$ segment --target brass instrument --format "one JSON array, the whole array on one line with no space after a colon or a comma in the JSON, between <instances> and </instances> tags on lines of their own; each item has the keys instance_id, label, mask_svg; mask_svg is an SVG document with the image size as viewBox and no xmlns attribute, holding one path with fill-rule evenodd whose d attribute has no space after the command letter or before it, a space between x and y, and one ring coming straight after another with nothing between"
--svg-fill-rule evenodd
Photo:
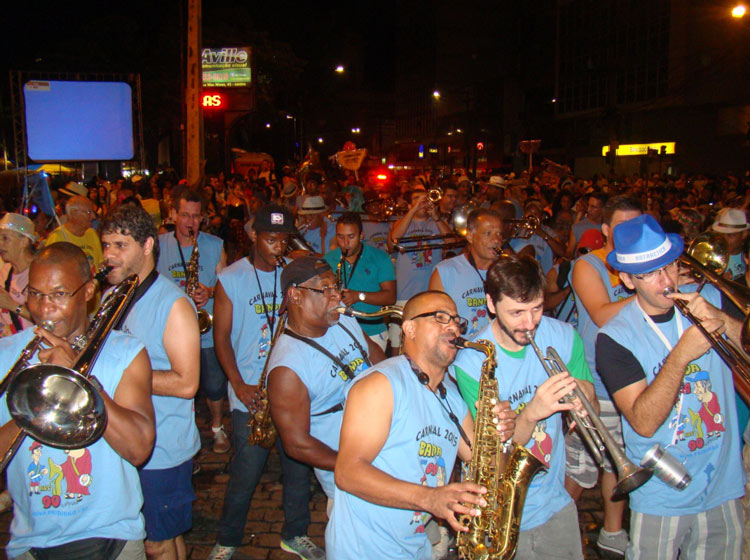
<instances>
[{"instance_id":1,"label":"brass instrument","mask_svg":"<svg viewBox=\"0 0 750 560\"><path fill-rule=\"evenodd\" d=\"M457 533L457 548L461 558L473 560L497 560L513 558L517 547L522 511L529 484L537 472L545 465L526 448L514 442L502 443L498 434L492 411L499 398L497 379L495 375L496 366L495 345L487 340L468 341L458 337L453 343L459 348L469 348L485 353L485 359L482 364L471 462L465 466L464 481L474 482L486 488L487 492L484 496L487 506L470 506L481 510L480 515L475 517L467 514L459 515L459 522L470 531Z\"/></svg>"},{"instance_id":2,"label":"brass instrument","mask_svg":"<svg viewBox=\"0 0 750 560\"><path fill-rule=\"evenodd\" d=\"M740 341L745 352L750 352L750 289L722 276L729 262L728 248L724 239L716 232L705 232L695 238L683 255L679 259L681 265L691 270L699 279L698 293L706 282L711 283L747 315L741 326ZM707 338L720 356L732 370L735 387L739 394L746 402L750 402L750 364L746 356L733 344L723 336L707 332L699 320L688 311L685 303L680 300L674 300L677 307Z\"/></svg>"},{"instance_id":3,"label":"brass instrument","mask_svg":"<svg viewBox=\"0 0 750 560\"><path fill-rule=\"evenodd\" d=\"M29 343L6 377L9 381L7 389L7 404L10 414L20 428L0 461L0 470L5 469L25 439L26 434L47 445L63 449L78 449L92 444L101 437L107 425L107 412L101 395L90 378L94 364L108 335L129 307L138 284L137 275L131 275L118 285L105 300L85 333L74 340L73 346L79 355L71 368L47 363L27 364L42 344L42 337L36 337Z\"/></svg>"},{"instance_id":4,"label":"brass instrument","mask_svg":"<svg viewBox=\"0 0 750 560\"><path fill-rule=\"evenodd\" d=\"M443 191L439 188L431 188L427 193L427 198L432 204L436 204L441 200L443 196Z\"/></svg>"},{"instance_id":5,"label":"brass instrument","mask_svg":"<svg viewBox=\"0 0 750 560\"><path fill-rule=\"evenodd\" d=\"M188 227L188 232L193 246L193 250L189 261L186 266L186 282L185 291L192 300L194 292L199 288L199 253L197 237L193 229ZM197 314L200 333L205 334L212 328L213 318L206 308L197 308Z\"/></svg>"},{"instance_id":6,"label":"brass instrument","mask_svg":"<svg viewBox=\"0 0 750 560\"><path fill-rule=\"evenodd\" d=\"M250 431L248 439L250 445L258 445L269 450L275 444L278 434L270 413L270 407L267 395L265 391L268 372L268 364L277 340L284 330L286 323L286 314L278 316L276 327L271 339L269 351L259 380L258 389L263 395L259 408L249 416L248 425Z\"/></svg>"},{"instance_id":7,"label":"brass instrument","mask_svg":"<svg viewBox=\"0 0 750 560\"><path fill-rule=\"evenodd\" d=\"M503 224L513 224L513 229L512 229L509 237L512 238L528 239L533 235L540 226L540 221L535 215L530 215L518 220L504 220Z\"/></svg>"},{"instance_id":8,"label":"brass instrument","mask_svg":"<svg viewBox=\"0 0 750 560\"><path fill-rule=\"evenodd\" d=\"M376 318L393 315L399 318L403 318L403 307L395 305L389 306L383 306L380 310L373 312L365 312L359 311L347 306L341 305L335 309L339 313L350 317L361 318Z\"/></svg>"},{"instance_id":9,"label":"brass instrument","mask_svg":"<svg viewBox=\"0 0 750 560\"><path fill-rule=\"evenodd\" d=\"M335 284L339 290L343 290L343 271L344 263L347 257L345 249L341 249L341 257L337 265L335 273Z\"/></svg>"},{"instance_id":10,"label":"brass instrument","mask_svg":"<svg viewBox=\"0 0 750 560\"><path fill-rule=\"evenodd\" d=\"M596 462L603 468L605 463L604 452L608 452L618 473L618 479L613 492L613 497L622 496L636 489L647 482L651 477L653 473L646 469L640 468L627 458L623 450L614 440L589 401L581 389L577 385L574 390L562 400L569 402L575 398L580 400L588 416L583 417L573 410L567 411L575 422L582 437L588 446ZM568 371L567 367L554 348L549 346L545 357L535 342L531 331L526 331L529 342L549 377Z\"/></svg>"}]
</instances>

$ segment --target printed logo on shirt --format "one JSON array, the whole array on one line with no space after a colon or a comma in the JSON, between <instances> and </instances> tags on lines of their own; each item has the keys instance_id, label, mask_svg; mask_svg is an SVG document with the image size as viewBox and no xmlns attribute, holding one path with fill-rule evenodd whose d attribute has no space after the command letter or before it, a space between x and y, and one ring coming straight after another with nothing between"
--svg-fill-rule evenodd
<instances>
[{"instance_id":1,"label":"printed logo on shirt","mask_svg":"<svg viewBox=\"0 0 750 560\"><path fill-rule=\"evenodd\" d=\"M29 482L29 492L33 506L38 499L44 510L53 510L77 506L87 498L90 494L89 488L92 483L92 459L90 451L86 448L74 450L58 450L45 447L38 442L34 441L29 448L31 456L31 461L27 469L27 474ZM43 511L35 511L34 516L45 515Z\"/></svg>"},{"instance_id":2,"label":"printed logo on shirt","mask_svg":"<svg viewBox=\"0 0 750 560\"><path fill-rule=\"evenodd\" d=\"M670 429L674 431L675 439L681 450L691 453L695 453L709 446L714 447L719 441L725 431L725 418L722 412L722 407L717 394L713 391L709 373L701 369L698 364L692 363L687 366L685 374L685 381L681 388L669 425Z\"/></svg>"}]
</instances>

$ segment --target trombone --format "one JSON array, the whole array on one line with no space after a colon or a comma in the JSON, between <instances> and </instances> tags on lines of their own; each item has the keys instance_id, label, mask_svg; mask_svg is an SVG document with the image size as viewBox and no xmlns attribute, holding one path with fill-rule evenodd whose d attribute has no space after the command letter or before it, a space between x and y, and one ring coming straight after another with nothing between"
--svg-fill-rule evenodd
<instances>
[{"instance_id":1,"label":"trombone","mask_svg":"<svg viewBox=\"0 0 750 560\"><path fill-rule=\"evenodd\" d=\"M528 239L533 235L540 226L540 221L535 215L529 215L521 219L503 220L503 225L512 223L513 227L509 236L510 239L518 238L521 239Z\"/></svg>"},{"instance_id":2,"label":"trombone","mask_svg":"<svg viewBox=\"0 0 750 560\"><path fill-rule=\"evenodd\" d=\"M569 411L570 416L575 422L583 438L586 442L595 460L600 466L604 468L604 451L608 452L618 472L618 479L613 491L613 497L622 496L640 487L650 479L653 473L648 470L639 467L629 460L620 446L616 443L587 398L581 389L577 387L562 400L570 401L575 398L579 399L587 413L587 417L582 417L574 410ZM527 331L526 335L529 342L549 377L565 372L569 372L565 364L553 347L548 347L546 356L542 354L541 350L535 342L531 331Z\"/></svg>"}]
</instances>

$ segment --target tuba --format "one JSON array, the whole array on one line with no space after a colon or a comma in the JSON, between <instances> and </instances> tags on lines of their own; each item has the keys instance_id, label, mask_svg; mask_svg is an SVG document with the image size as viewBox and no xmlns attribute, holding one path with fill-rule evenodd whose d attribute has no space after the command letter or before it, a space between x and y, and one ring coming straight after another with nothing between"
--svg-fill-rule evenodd
<instances>
[{"instance_id":1,"label":"tuba","mask_svg":"<svg viewBox=\"0 0 750 560\"><path fill-rule=\"evenodd\" d=\"M486 507L479 507L481 513L477 518L466 514L459 516L459 522L470 530L457 533L458 554L461 558L473 560L497 560L513 558L517 547L522 511L529 485L536 473L544 467L543 463L524 447L514 442L502 443L499 439L491 410L498 402L498 384L495 376L496 362L494 343L486 340L470 342L458 337L454 343L459 348L470 348L484 353L486 357L482 364L471 462L465 466L464 480L474 482L488 488L484 498L487 503Z\"/></svg>"},{"instance_id":2,"label":"tuba","mask_svg":"<svg viewBox=\"0 0 750 560\"><path fill-rule=\"evenodd\" d=\"M7 375L7 404L11 415L20 428L0 461L0 471L6 468L27 435L49 446L64 449L78 449L92 444L100 438L106 428L107 415L101 395L97 389L98 381L90 379L93 366L108 335L128 309L138 283L137 275L131 275L122 282L107 296L86 332L73 341L73 347L79 354L72 368L47 363L27 364L41 346L43 339L38 336L31 340ZM41 325L49 330L50 325Z\"/></svg>"},{"instance_id":3,"label":"tuba","mask_svg":"<svg viewBox=\"0 0 750 560\"><path fill-rule=\"evenodd\" d=\"M185 290L188 296L192 299L193 295L199 284L199 253L197 237L193 229L189 228L189 235L193 245L193 250L189 261L186 267L186 285ZM198 308L197 314L200 332L201 335L207 333L212 327L213 319L210 313L204 308Z\"/></svg>"}]
</instances>

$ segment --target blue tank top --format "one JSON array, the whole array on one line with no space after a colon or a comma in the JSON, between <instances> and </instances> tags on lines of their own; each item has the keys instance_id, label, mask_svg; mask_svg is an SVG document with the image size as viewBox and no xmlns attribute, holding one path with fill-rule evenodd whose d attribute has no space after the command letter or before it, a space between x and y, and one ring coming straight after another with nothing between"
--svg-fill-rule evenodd
<instances>
[{"instance_id":1,"label":"blue tank top","mask_svg":"<svg viewBox=\"0 0 750 560\"><path fill-rule=\"evenodd\" d=\"M363 241L379 249L388 252L387 244L388 236L392 222L386 221L381 221L363 220Z\"/></svg>"},{"instance_id":2,"label":"blue tank top","mask_svg":"<svg viewBox=\"0 0 750 560\"><path fill-rule=\"evenodd\" d=\"M153 395L152 399L156 418L156 442L152 456L142 469L165 469L180 465L194 456L200 447L200 438L195 422L193 400L170 396ZM153 370L171 370L171 365L163 344L163 338L168 317L176 301L180 298L190 301L182 290L164 276L158 275L157 279L134 305L128 315L122 327L122 331L131 334L141 340L147 349Z\"/></svg>"},{"instance_id":3,"label":"blue tank top","mask_svg":"<svg viewBox=\"0 0 750 560\"><path fill-rule=\"evenodd\" d=\"M430 277L435 267L442 259L442 249L428 249L427 250L402 253L398 253L396 260L397 300L407 300L417 293L427 290ZM440 233L438 226L433 220L418 221L412 219L403 237L429 235L434 235ZM407 243L407 247L415 245ZM422 245L425 242L421 242L416 245Z\"/></svg>"},{"instance_id":4,"label":"blue tank top","mask_svg":"<svg viewBox=\"0 0 750 560\"><path fill-rule=\"evenodd\" d=\"M516 442L525 445L533 455L545 463L549 470L538 472L531 481L524 506L521 521L521 530L526 531L542 525L572 500L564 487L565 465L565 440L563 432L561 413L557 413L538 422L529 442ZM532 348L528 346L518 352L510 353L495 343L498 363L496 370L500 400L508 400L513 410L519 414L533 397L537 389L548 377ZM555 348L564 362L568 363L572 354L575 332L571 325L548 317L543 317L535 335L535 341L544 353L549 345ZM452 367L456 370L456 376L467 375L479 381L484 354L471 349L460 350ZM474 336L474 340L495 340L491 323Z\"/></svg>"},{"instance_id":5,"label":"blue tank top","mask_svg":"<svg viewBox=\"0 0 750 560\"><path fill-rule=\"evenodd\" d=\"M447 397L440 402L417 378L403 355L379 363L360 377L377 370L388 378L393 395L393 413L389 435L381 450L372 462L373 466L394 477L410 483L433 487L441 486L448 483L456 457L460 435L443 406L452 410L461 422L466 417L467 409L456 386L447 376L443 382ZM333 511L326 529L326 548L328 556L337 560L371 558L401 560L406 558L431 559L431 546L424 532L424 525L432 517L429 513L381 506L363 500L336 487Z\"/></svg>"},{"instance_id":6,"label":"blue tank top","mask_svg":"<svg viewBox=\"0 0 750 560\"><path fill-rule=\"evenodd\" d=\"M746 266L743 257L742 253L730 255L729 262L727 268L731 273L732 279L736 280L744 276L746 270Z\"/></svg>"},{"instance_id":7,"label":"blue tank top","mask_svg":"<svg viewBox=\"0 0 750 560\"><path fill-rule=\"evenodd\" d=\"M237 261L220 272L218 279L232 304L232 321L231 342L237 366L244 382L253 385L258 384L263 367L268 357L272 335L272 326L268 320L269 316L274 324L283 299L280 286L281 269L267 272L258 270L256 279L254 267L246 257ZM228 384L229 409L244 412L249 412Z\"/></svg>"},{"instance_id":8,"label":"blue tank top","mask_svg":"<svg viewBox=\"0 0 750 560\"><path fill-rule=\"evenodd\" d=\"M665 421L651 438L639 436L623 415L622 424L627 456L637 464L654 444L659 443L673 456L684 463L692 478L691 484L682 491L672 488L654 476L645 484L630 494L630 506L634 511L662 516L688 515L706 511L744 494L744 471L742 466L737 421L732 374L713 349L687 366L683 387L674 406ZM647 324L638 306L633 300L602 328L601 332L632 352L643 368L648 384L652 383L670 352L666 346ZM673 346L679 341L677 309L669 322L655 324ZM701 293L710 304L720 307L719 293L709 285ZM686 318L680 317L685 330L691 325ZM687 292L697 286L681 286L681 291ZM677 445L669 445L676 433Z\"/></svg>"},{"instance_id":9,"label":"blue tank top","mask_svg":"<svg viewBox=\"0 0 750 560\"><path fill-rule=\"evenodd\" d=\"M312 248L315 252L321 254L326 252L322 247L321 230L320 228L312 229L308 229L301 235L304 239Z\"/></svg>"},{"instance_id":10,"label":"blue tank top","mask_svg":"<svg viewBox=\"0 0 750 560\"><path fill-rule=\"evenodd\" d=\"M535 259L539 262L545 276L552 267L554 263L554 253L546 241L540 235L534 234L530 238L526 239L519 238L511 239L510 244L514 251L519 252L525 247L530 245L533 246L535 253ZM556 232L542 225L546 233L554 237Z\"/></svg>"},{"instance_id":11,"label":"blue tank top","mask_svg":"<svg viewBox=\"0 0 750 560\"><path fill-rule=\"evenodd\" d=\"M294 371L307 389L310 402L310 435L337 452L339 445L339 433L344 409L325 414L331 408L344 403L346 389L352 382L341 369L324 354L307 344L283 333L278 340L268 364L269 372L280 366L286 367ZM366 362L349 335L338 324L329 328L324 336L312 339L337 357L352 370L355 376L367 369ZM363 349L367 352L367 344L362 330L354 318L341 316L339 322L354 335ZM334 494L334 472L316 468L315 473L326 495L332 498Z\"/></svg>"},{"instance_id":12,"label":"blue tank top","mask_svg":"<svg viewBox=\"0 0 750 560\"><path fill-rule=\"evenodd\" d=\"M470 264L465 253L441 262L436 267L445 291L453 300L457 307L458 314L468 320L468 328L465 337L470 338L490 322L490 318L486 303L485 291L483 282L486 278L487 271L477 269Z\"/></svg>"},{"instance_id":13,"label":"blue tank top","mask_svg":"<svg viewBox=\"0 0 750 560\"><path fill-rule=\"evenodd\" d=\"M8 485L14 504L10 541L7 548L8 557L18 556L32 547L49 547L93 537L139 540L145 537L144 521L140 512L143 500L137 469L112 449L103 437L84 449L65 451L44 445L27 436L7 469ZM108 395L114 395L125 367L131 363L143 346L138 340L119 332L111 332L92 370ZM33 330L27 329L16 335L0 339L0 370L8 371L33 336ZM4 394L0 402L0 421L4 424L11 420ZM35 356L30 362L38 363Z\"/></svg>"},{"instance_id":14,"label":"blue tank top","mask_svg":"<svg viewBox=\"0 0 750 560\"><path fill-rule=\"evenodd\" d=\"M198 278L200 283L210 288L215 286L217 278L216 267L220 261L223 247L223 242L220 238L204 232L198 232L199 272ZM178 246L178 241L174 232L159 235L159 242L160 252L157 267L158 272L168 278L172 279L180 289L185 290L185 271L183 267L183 263ZM201 336L201 348L207 348L213 347L213 332L210 330ZM184 259L184 264L187 265L192 255L193 246L182 247L182 255ZM209 313L213 314L214 299L210 297L204 307Z\"/></svg>"},{"instance_id":15,"label":"blue tank top","mask_svg":"<svg viewBox=\"0 0 750 560\"><path fill-rule=\"evenodd\" d=\"M577 330L583 341L585 356L594 380L594 386L597 397L606 400L612 400L600 376L596 370L595 344L599 328L590 316L583 304L577 304L578 320ZM620 281L616 287L611 285L608 269L606 264L595 253L587 253L574 262L569 274L569 281L572 288L573 284L572 279L574 269L578 261L582 260L592 265L599 274L602 282L608 294L611 303L628 297L632 295ZM574 291L579 302L581 297Z\"/></svg>"}]
</instances>

